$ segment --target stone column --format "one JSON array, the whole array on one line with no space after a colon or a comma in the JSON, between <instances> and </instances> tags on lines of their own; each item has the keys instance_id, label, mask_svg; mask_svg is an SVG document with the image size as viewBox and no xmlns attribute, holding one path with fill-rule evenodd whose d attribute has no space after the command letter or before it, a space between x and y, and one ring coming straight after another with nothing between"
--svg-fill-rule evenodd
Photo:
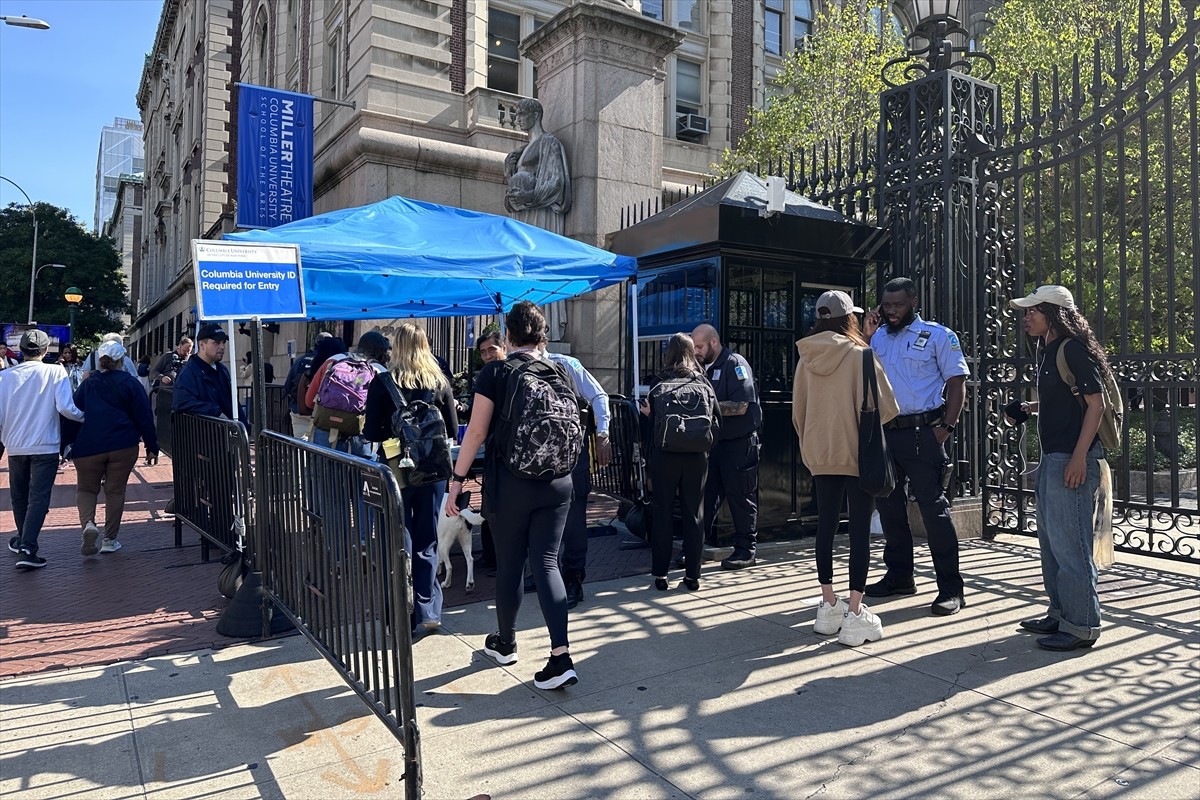
<instances>
[{"instance_id":1,"label":"stone column","mask_svg":"<svg viewBox=\"0 0 1200 800\"><path fill-rule=\"evenodd\" d=\"M543 127L564 142L570 166L575 202L565 221L565 235L602 248L606 234L619 229L621 207L657 196L661 188L664 125L664 60L682 41L684 33L609 0L577 0L522 42L522 51L538 68L538 97L544 108ZM571 302L568 314L568 336L573 352L612 391L617 390L618 342L622 341L620 325L624 297L617 287Z\"/></svg>"}]
</instances>

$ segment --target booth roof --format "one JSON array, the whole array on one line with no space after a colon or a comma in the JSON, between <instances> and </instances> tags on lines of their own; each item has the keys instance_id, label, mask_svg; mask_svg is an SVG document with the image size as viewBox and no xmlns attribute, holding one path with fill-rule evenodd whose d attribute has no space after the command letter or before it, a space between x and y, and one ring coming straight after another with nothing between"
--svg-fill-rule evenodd
<instances>
[{"instance_id":1,"label":"booth roof","mask_svg":"<svg viewBox=\"0 0 1200 800\"><path fill-rule=\"evenodd\" d=\"M625 280L636 275L636 259L615 254L506 217L395 196L375 204L330 212L270 229L244 231L225 235L225 239L244 243L294 244L299 246L308 319L380 319L488 314L509 310L516 302L527 299L539 305L565 299Z\"/></svg>"}]
</instances>

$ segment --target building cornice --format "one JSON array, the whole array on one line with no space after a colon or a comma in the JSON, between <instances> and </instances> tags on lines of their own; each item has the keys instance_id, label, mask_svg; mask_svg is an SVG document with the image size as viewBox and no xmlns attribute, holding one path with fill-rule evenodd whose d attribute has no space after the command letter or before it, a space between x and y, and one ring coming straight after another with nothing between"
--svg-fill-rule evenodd
<instances>
[{"instance_id":1,"label":"building cornice","mask_svg":"<svg viewBox=\"0 0 1200 800\"><path fill-rule=\"evenodd\" d=\"M146 59L136 97L136 101L139 109L144 109L149 97L151 81L161 73L163 59L159 57L162 53L164 59L169 47L169 39L173 32L175 22L177 18L181 0L165 0L159 23L152 48Z\"/></svg>"}]
</instances>

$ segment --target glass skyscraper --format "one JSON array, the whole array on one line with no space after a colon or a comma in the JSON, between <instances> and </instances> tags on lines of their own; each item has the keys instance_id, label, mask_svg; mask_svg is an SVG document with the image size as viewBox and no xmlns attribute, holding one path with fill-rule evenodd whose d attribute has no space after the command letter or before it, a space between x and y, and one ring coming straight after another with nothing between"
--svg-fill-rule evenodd
<instances>
[{"instance_id":1,"label":"glass skyscraper","mask_svg":"<svg viewBox=\"0 0 1200 800\"><path fill-rule=\"evenodd\" d=\"M140 121L116 117L113 124L102 129L97 162L95 215L93 232L100 235L116 204L119 179L122 174L141 173L144 169L143 125Z\"/></svg>"}]
</instances>

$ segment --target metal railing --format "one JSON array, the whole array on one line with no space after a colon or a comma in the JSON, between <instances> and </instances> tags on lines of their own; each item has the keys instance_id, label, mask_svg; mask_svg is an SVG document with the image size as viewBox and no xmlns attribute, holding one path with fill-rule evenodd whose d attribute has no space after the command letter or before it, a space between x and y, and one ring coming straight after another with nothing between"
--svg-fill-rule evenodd
<instances>
[{"instance_id":1,"label":"metal railing","mask_svg":"<svg viewBox=\"0 0 1200 800\"><path fill-rule=\"evenodd\" d=\"M410 613L412 598L411 562L404 548L404 521L400 492L392 473L385 466L267 431L259 435L256 449L261 493L255 569L262 571L264 591L403 744L405 755L405 789L407 798L420 798L421 768L415 701Z\"/></svg>"},{"instance_id":2,"label":"metal railing","mask_svg":"<svg viewBox=\"0 0 1200 800\"><path fill-rule=\"evenodd\" d=\"M283 385L269 384L264 387L264 394L266 401L266 415L264 429L291 436L290 409L287 396ZM253 417L250 401L252 392L251 387L238 387L237 393L239 404L247 409L246 420L253 427L252 421ZM262 431L254 430L255 436Z\"/></svg>"},{"instance_id":3,"label":"metal railing","mask_svg":"<svg viewBox=\"0 0 1200 800\"><path fill-rule=\"evenodd\" d=\"M639 413L633 402L620 395L610 395L610 441L612 448L612 459L607 468L592 464L592 484L594 490L622 499L636 501L641 495L642 446Z\"/></svg>"},{"instance_id":4,"label":"metal railing","mask_svg":"<svg viewBox=\"0 0 1200 800\"><path fill-rule=\"evenodd\" d=\"M181 547L183 524L201 534L201 558L207 562L211 543L228 552L245 551L250 527L254 522L251 500L252 477L249 444L244 427L239 423L219 418L186 414L173 414L170 425L173 441L182 457L172 457L175 507L175 545Z\"/></svg>"}]
</instances>

